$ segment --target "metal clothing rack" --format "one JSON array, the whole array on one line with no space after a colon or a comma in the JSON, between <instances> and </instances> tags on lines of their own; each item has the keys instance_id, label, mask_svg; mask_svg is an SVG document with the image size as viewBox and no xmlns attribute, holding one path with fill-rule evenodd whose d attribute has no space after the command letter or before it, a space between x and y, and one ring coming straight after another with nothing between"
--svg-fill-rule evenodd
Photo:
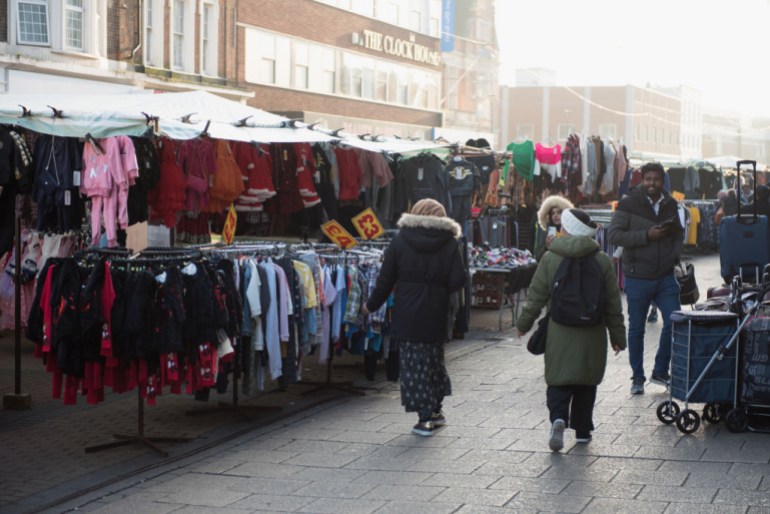
<instances>
[{"instance_id":1,"label":"metal clothing rack","mask_svg":"<svg viewBox=\"0 0 770 514\"><path fill-rule=\"evenodd\" d=\"M329 355L326 365L326 377L324 381L309 381L301 380L298 384L315 386L299 394L303 396L322 391L331 390L353 395L366 396L363 391L353 386L353 381L333 382L332 377L334 354L334 350L332 346L329 351ZM338 251L339 249L333 245L319 245L314 248L306 248L314 245L292 245L291 251L314 251L316 254L319 251ZM347 275L348 257L348 251L343 249L341 255L319 255L319 257L328 258L343 258L343 270ZM334 342L330 341L331 346Z\"/></svg>"},{"instance_id":2,"label":"metal clothing rack","mask_svg":"<svg viewBox=\"0 0 770 514\"><path fill-rule=\"evenodd\" d=\"M119 433L113 434L113 438L118 439L118 441L87 447L84 449L86 453L92 453L133 444L139 444L143 445L157 453L163 457L168 457L168 452L155 445L156 442L182 443L191 441L191 438L177 437L170 437L146 436L144 432L144 402L141 396L141 389L138 388L138 403L137 434L123 434Z\"/></svg>"},{"instance_id":3,"label":"metal clothing rack","mask_svg":"<svg viewBox=\"0 0 770 514\"><path fill-rule=\"evenodd\" d=\"M243 342L239 341L234 347L234 359L232 389L232 403L220 402L215 406L186 411L187 416L196 416L213 413L234 412L249 421L254 421L253 412L278 412L283 410L282 406L262 405L240 405L238 389L241 372ZM216 257L227 257L233 254L241 256L274 256L283 255L287 246L283 243L255 241L253 242L240 242L230 246L216 245L200 248L204 253Z\"/></svg>"}]
</instances>

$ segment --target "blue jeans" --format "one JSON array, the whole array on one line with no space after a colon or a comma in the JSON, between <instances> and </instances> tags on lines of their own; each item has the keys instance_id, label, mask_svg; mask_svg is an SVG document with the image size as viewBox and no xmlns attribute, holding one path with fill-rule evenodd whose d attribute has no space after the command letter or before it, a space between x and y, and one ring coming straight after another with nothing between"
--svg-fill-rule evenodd
<instances>
[{"instance_id":1,"label":"blue jeans","mask_svg":"<svg viewBox=\"0 0 770 514\"><path fill-rule=\"evenodd\" d=\"M643 363L644 353L644 340L647 316L652 302L661 310L663 321L663 326L653 369L653 373L658 374L668 373L671 357L672 324L670 318L671 312L681 309L679 298L680 289L673 273L659 279L642 279L629 277L625 277L625 289L627 298L629 317L628 342L629 360L633 373L633 379L646 380Z\"/></svg>"}]
</instances>

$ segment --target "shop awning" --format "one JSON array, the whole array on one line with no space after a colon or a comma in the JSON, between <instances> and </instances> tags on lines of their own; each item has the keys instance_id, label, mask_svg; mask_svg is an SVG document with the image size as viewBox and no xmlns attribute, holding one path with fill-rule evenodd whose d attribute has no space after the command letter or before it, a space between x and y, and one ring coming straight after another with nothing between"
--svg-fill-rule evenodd
<instances>
[{"instance_id":1,"label":"shop awning","mask_svg":"<svg viewBox=\"0 0 770 514\"><path fill-rule=\"evenodd\" d=\"M254 141L268 143L280 143L330 141L340 139L322 132L311 130L286 118L202 91L177 93L149 94L142 93L114 95L0 95L0 123L17 125L41 133L71 137L84 137L87 133L98 138L120 135L141 135L147 132L153 118L157 118L157 124L160 132L173 139L189 139L200 136L204 131L214 138L238 141Z\"/></svg>"}]
</instances>

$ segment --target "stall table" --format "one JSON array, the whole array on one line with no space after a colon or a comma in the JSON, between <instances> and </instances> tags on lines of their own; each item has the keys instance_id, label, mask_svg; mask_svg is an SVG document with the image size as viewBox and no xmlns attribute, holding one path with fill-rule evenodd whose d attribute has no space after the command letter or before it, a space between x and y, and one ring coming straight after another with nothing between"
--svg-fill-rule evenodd
<instances>
[{"instance_id":1,"label":"stall table","mask_svg":"<svg viewBox=\"0 0 770 514\"><path fill-rule=\"evenodd\" d=\"M485 308L497 308L499 313L498 320L498 330L502 330L503 323L502 319L506 304L510 307L512 317L511 326L515 326L517 319L519 305L522 299L521 295L529 286L538 264L532 264L514 267L470 267L473 299L471 306Z\"/></svg>"}]
</instances>

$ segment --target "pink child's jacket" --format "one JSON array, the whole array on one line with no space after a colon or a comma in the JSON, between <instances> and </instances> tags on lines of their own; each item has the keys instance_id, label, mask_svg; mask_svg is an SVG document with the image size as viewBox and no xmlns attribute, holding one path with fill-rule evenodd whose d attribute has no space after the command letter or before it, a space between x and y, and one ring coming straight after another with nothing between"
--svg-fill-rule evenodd
<instances>
[{"instance_id":1,"label":"pink child's jacket","mask_svg":"<svg viewBox=\"0 0 770 514\"><path fill-rule=\"evenodd\" d=\"M116 136L97 140L103 151L103 154L89 141L85 142L83 154L83 165L80 190L82 194L90 198L97 196L104 197L117 196L118 218L121 227L125 228L128 223L127 206L128 190L129 186L134 184L138 174L138 169L136 155L133 143L128 136Z\"/></svg>"}]
</instances>

